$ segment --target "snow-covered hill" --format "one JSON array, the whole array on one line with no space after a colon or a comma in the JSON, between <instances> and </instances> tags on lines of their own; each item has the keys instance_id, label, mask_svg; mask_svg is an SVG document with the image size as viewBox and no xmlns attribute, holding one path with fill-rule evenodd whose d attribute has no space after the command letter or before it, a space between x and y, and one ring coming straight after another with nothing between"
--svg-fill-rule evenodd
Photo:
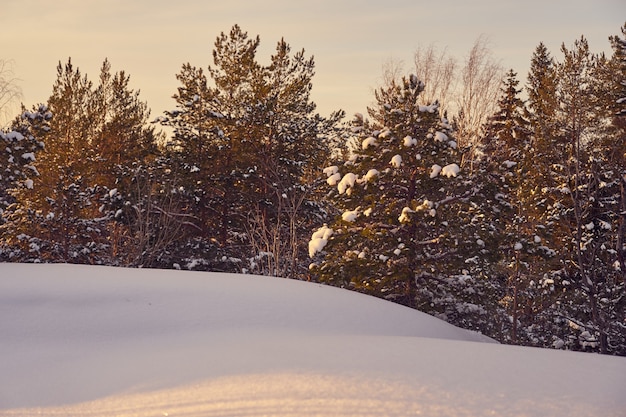
<instances>
[{"instance_id":1,"label":"snow-covered hill","mask_svg":"<svg viewBox=\"0 0 626 417\"><path fill-rule=\"evenodd\" d=\"M413 310L364 295L311 283L276 278L203 273L63 265L0 264L0 416L241 416L264 415L289 416L407 416L626 416L626 359L598 355L505 346Z\"/></svg>"}]
</instances>

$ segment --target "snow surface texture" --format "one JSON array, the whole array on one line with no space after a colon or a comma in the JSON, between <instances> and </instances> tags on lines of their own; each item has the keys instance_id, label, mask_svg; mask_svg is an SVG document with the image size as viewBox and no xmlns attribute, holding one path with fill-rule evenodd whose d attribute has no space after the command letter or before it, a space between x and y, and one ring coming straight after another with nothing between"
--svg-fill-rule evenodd
<instances>
[{"instance_id":1,"label":"snow surface texture","mask_svg":"<svg viewBox=\"0 0 626 417\"><path fill-rule=\"evenodd\" d=\"M316 284L276 278L188 272L80 266L0 264L0 416L254 416L409 416L626 416L626 359L581 353L503 346L413 310L360 294Z\"/></svg>"}]
</instances>

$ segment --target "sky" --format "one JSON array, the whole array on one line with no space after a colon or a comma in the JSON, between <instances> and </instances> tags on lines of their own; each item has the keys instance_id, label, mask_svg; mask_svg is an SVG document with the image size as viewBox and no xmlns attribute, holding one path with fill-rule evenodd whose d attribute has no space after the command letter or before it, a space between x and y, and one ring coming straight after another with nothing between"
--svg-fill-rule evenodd
<instances>
[{"instance_id":1,"label":"sky","mask_svg":"<svg viewBox=\"0 0 626 417\"><path fill-rule=\"evenodd\" d=\"M28 107L47 100L51 93L59 61L65 63L68 59L93 81L97 80L100 67L106 57L111 62L113 73L122 70L131 75L131 88L141 91L141 100L148 102L153 118L176 106L172 97L179 84L175 77L185 62L205 69L212 64L212 50L216 37L238 23L251 36L259 35L261 40L257 60L265 64L282 37L291 45L293 51L304 49L307 56L314 55L316 67L312 96L319 113L325 116L341 108L349 115L366 110L373 100L373 90L381 85L383 68L390 61L403 63L407 74L411 72L414 52L420 47L434 45L462 63L477 38L482 35L487 38L494 57L505 69L511 68L518 72L518 78L525 83L532 54L539 42L543 42L555 58L559 59L561 43L571 46L582 34L588 39L591 51L611 53L608 36L620 34L620 29L626 20L626 3L622 0L527 0L523 2L500 0L385 0L268 0L262 1L224 0L67 0L45 1L1 0L0 5L0 59L12 60L14 73L23 92L22 102Z\"/></svg>"}]
</instances>

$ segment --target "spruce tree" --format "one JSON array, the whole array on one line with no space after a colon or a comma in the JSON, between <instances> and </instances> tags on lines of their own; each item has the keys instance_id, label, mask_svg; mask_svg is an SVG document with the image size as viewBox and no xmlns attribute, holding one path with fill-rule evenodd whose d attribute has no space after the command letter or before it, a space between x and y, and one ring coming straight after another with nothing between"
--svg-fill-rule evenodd
<instances>
[{"instance_id":1,"label":"spruce tree","mask_svg":"<svg viewBox=\"0 0 626 417\"><path fill-rule=\"evenodd\" d=\"M477 177L477 182L484 185L489 197L482 200L492 206L486 217L491 224L494 239L498 247L499 259L492 266L492 279L503 282L500 304L505 307L507 319L500 321L501 333L498 339L504 342L547 346L555 341L549 333L537 328L539 323L549 325L549 319L545 318L546 311L554 300L555 286L549 267L557 252L550 245L535 190L541 187L536 183L537 151L533 146L533 131L531 123L526 119L527 112L525 104L519 97L517 74L510 69L504 81L498 110L491 118L485 129L487 133L481 149L484 155L479 164L485 173Z\"/></svg>"},{"instance_id":2,"label":"spruce tree","mask_svg":"<svg viewBox=\"0 0 626 417\"><path fill-rule=\"evenodd\" d=\"M334 221L314 232L309 244L310 256L315 258L310 270L319 281L360 291L420 309L466 327L481 330L488 311L482 307L486 279L473 265L482 249L478 222L470 220L477 214L469 201L475 191L467 182L459 166L460 156L448 122L439 115L437 102L420 106L419 96L425 86L414 76L409 76L376 91L376 106L368 108L372 123L358 114L354 119L351 155L342 163L325 169L330 190L328 196L340 211Z\"/></svg>"},{"instance_id":3,"label":"spruce tree","mask_svg":"<svg viewBox=\"0 0 626 417\"><path fill-rule=\"evenodd\" d=\"M20 235L19 230L26 224L27 216L21 202L34 192L34 179L40 174L35 164L38 156L44 148L44 144L40 139L49 128L49 123L52 118L52 114L46 105L42 104L29 111L22 107L22 114L15 119L7 130L0 130L0 142L5 150L0 155L0 166L4 168L0 173L0 259L7 261L15 261L27 259L36 260L39 247L37 240L25 235Z\"/></svg>"}]
</instances>

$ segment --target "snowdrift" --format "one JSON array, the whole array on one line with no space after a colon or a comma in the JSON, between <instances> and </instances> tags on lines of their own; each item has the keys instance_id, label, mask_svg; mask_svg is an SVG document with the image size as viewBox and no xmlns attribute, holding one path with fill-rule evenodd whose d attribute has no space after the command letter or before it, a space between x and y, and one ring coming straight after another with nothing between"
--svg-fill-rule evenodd
<instances>
[{"instance_id":1,"label":"snowdrift","mask_svg":"<svg viewBox=\"0 0 626 417\"><path fill-rule=\"evenodd\" d=\"M395 416L416 415L441 416L626 416L626 360L622 358L498 345L484 336L462 330L420 312L364 295L317 284L277 278L223 274L67 265L36 265L0 264L0 416L50 415L55 416L241 416L264 415L287 416Z\"/></svg>"}]
</instances>

